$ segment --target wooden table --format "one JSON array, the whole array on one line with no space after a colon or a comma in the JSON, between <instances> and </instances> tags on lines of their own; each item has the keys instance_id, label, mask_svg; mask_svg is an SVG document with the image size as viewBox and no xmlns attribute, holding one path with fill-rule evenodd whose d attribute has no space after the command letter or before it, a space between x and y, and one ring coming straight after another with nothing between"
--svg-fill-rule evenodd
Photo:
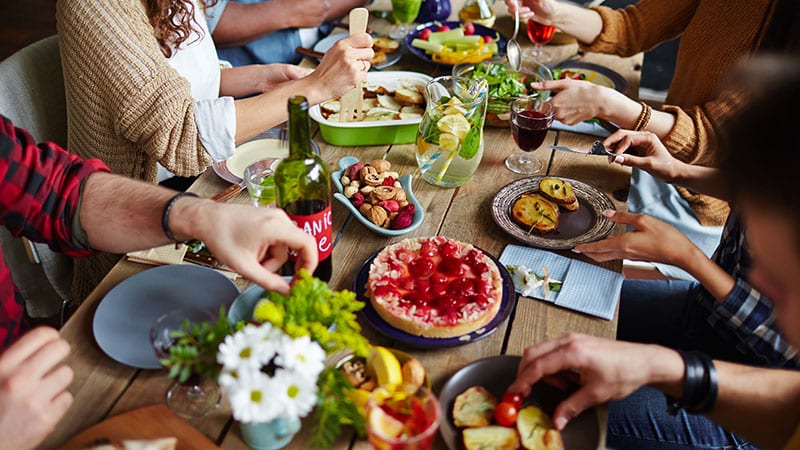
<instances>
[{"instance_id":1,"label":"wooden table","mask_svg":"<svg viewBox=\"0 0 800 450\"><path fill-rule=\"evenodd\" d=\"M507 128L487 128L485 132L485 153L480 166L470 181L456 189L444 189L428 185L419 175L414 156L415 144L340 148L329 145L316 135L324 159L334 167L340 157L351 154L366 160L386 157L400 173L414 173L413 189L426 214L423 224L405 237L441 235L477 245L497 257L512 240L491 218L491 201L496 192L506 184L521 177L506 170L503 159L516 148ZM108 417L141 407L163 402L164 393L170 382L164 371L140 370L117 363L106 356L93 340L91 323L95 308L104 295L120 281L147 268L143 265L121 261L82 305L60 332L73 346L68 362L76 374L71 391L75 397L74 405L44 444L44 448L55 448L78 432ZM615 337L616 321L607 321L556 307L544 302L521 298L512 320L502 325L494 334L478 342L454 348L412 352L427 368L435 391L456 371L476 359L503 354L521 354L526 346L570 332L579 332L610 338ZM333 254L333 275L330 283L334 289L349 289L360 264L374 251L401 238L379 237L351 218L343 206L334 202L334 236L338 237ZM605 158L542 150L536 154L546 161L547 174L584 180L609 195L628 186L630 171L616 165L610 166ZM206 417L191 421L192 425L226 449L246 449L237 427L232 426L229 409L224 405ZM588 54L582 60L594 62L613 68L627 78L630 92L638 92L640 56L623 59L611 56ZM544 145L559 144L587 148L595 138L566 132L550 131ZM191 190L209 197L225 188L227 184L209 170L199 178ZM433 73L407 53L394 68L426 72L432 75L446 74L442 68ZM512 24L501 1L494 6L498 15L497 29L509 37ZM370 444L357 440L351 445L352 433L346 432L335 448L368 449ZM287 449L310 449L308 433L300 432ZM364 334L375 344L391 346L395 345L365 325ZM566 56L577 51L573 44L552 49ZM376 31L386 30L388 24L373 20L370 25ZM387 9L388 0L378 0L371 9ZM602 265L620 272L622 263L615 261ZM601 429L605 430L605 411L601 409ZM453 17L457 16L459 1L453 1ZM625 209L625 204L615 201L617 209ZM572 257L582 258L568 251L560 253ZM445 448L441 438L434 448ZM235 201L246 201L243 195Z\"/></svg>"}]
</instances>

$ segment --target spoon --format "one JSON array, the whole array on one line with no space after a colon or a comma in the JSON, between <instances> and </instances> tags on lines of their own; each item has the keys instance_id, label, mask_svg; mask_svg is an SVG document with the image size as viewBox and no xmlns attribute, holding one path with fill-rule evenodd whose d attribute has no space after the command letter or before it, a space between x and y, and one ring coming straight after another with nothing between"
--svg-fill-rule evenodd
<instances>
[{"instance_id":1,"label":"spoon","mask_svg":"<svg viewBox=\"0 0 800 450\"><path fill-rule=\"evenodd\" d=\"M506 54L509 65L513 70L518 72L521 68L521 49L519 44L516 39L519 28L519 1L515 1L515 16L514 31L512 37L507 43L506 50Z\"/></svg>"}]
</instances>

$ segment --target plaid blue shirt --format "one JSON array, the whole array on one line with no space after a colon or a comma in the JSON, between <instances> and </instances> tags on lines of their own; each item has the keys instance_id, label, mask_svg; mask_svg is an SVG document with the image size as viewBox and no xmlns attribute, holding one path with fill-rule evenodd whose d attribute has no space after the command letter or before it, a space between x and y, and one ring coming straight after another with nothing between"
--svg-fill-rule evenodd
<instances>
[{"instance_id":1,"label":"plaid blue shirt","mask_svg":"<svg viewBox=\"0 0 800 450\"><path fill-rule=\"evenodd\" d=\"M107 167L98 159L84 161L53 143L37 144L33 137L24 130L14 127L10 120L0 115L0 225L5 226L16 236L24 236L39 242L46 242L55 250L74 256L84 256L92 253L72 240L72 225L77 209L82 183L88 176L97 171L108 171ZM0 352L16 340L26 327L23 321L24 301L12 281L10 271L3 259L0 250Z\"/></svg>"},{"instance_id":2,"label":"plaid blue shirt","mask_svg":"<svg viewBox=\"0 0 800 450\"><path fill-rule=\"evenodd\" d=\"M800 363L796 358L797 350L785 341L776 325L772 303L746 282L747 272L751 264L751 259L747 248L744 231L735 211L732 211L724 227L720 244L711 258L737 281L735 286L723 302L719 302L704 288L698 289L697 300L710 311L708 323L723 336L732 337L738 350L746 354L752 354L768 365L782 367L799 367Z\"/></svg>"}]
</instances>

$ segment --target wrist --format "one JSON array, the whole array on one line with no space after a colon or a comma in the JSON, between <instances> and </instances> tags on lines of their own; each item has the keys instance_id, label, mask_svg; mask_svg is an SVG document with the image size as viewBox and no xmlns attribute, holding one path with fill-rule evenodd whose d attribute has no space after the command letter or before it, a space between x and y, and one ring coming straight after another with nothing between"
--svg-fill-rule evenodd
<instances>
[{"instance_id":1,"label":"wrist","mask_svg":"<svg viewBox=\"0 0 800 450\"><path fill-rule=\"evenodd\" d=\"M668 395L676 397L681 395L683 390L683 383L685 367L681 356L677 351L663 347L655 346L659 351L654 353L651 362L648 366L650 369L648 376L649 381L648 385L656 388Z\"/></svg>"},{"instance_id":2,"label":"wrist","mask_svg":"<svg viewBox=\"0 0 800 450\"><path fill-rule=\"evenodd\" d=\"M716 369L710 357L698 352L688 352L678 351L684 362L683 388L679 397L665 392L666 401L669 414L676 415L681 410L691 413L707 413L714 407L718 392L718 381Z\"/></svg>"},{"instance_id":3,"label":"wrist","mask_svg":"<svg viewBox=\"0 0 800 450\"><path fill-rule=\"evenodd\" d=\"M184 243L192 239L197 238L203 233L198 233L199 225L203 222L199 219L202 217L201 210L206 201L189 192L183 192L173 197L170 201L172 204L169 212L167 212L165 207L165 218L162 222L166 224L165 229L165 233L173 242L180 243Z\"/></svg>"}]
</instances>

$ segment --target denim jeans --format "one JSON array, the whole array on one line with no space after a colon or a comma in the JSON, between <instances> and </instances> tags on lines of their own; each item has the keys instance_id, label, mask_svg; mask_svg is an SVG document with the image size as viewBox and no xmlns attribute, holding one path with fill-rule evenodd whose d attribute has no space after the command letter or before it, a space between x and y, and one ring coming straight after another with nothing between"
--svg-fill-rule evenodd
<instances>
[{"instance_id":1,"label":"denim jeans","mask_svg":"<svg viewBox=\"0 0 800 450\"><path fill-rule=\"evenodd\" d=\"M617 338L621 340L656 344L676 349L701 351L715 358L744 363L755 362L736 349L734 344L707 324L708 311L695 300L695 290L699 288L698 283L688 281L636 280L625 280L622 287ZM624 399L612 402L609 407L608 446L612 450L640 449L644 450L705 449L756 449L745 440L726 431L704 416L689 414L682 411L675 416L668 415L664 394L653 388L643 387Z\"/></svg>"}]
</instances>

